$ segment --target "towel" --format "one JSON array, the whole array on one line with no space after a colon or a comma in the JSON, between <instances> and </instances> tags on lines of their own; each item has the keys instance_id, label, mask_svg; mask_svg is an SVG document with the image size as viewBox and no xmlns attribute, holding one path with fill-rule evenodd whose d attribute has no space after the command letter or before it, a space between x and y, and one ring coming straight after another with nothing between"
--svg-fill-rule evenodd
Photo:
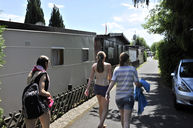
<instances>
[{"instance_id":1,"label":"towel","mask_svg":"<svg viewBox=\"0 0 193 128\"><path fill-rule=\"evenodd\" d=\"M138 101L138 115L142 114L142 112L143 112L145 107L147 106L147 102L145 97L143 93L143 89L142 91L141 87L136 87L135 92L135 100ZM140 82L146 91L147 92L151 91L150 90L150 84L143 79L142 79L138 82Z\"/></svg>"}]
</instances>

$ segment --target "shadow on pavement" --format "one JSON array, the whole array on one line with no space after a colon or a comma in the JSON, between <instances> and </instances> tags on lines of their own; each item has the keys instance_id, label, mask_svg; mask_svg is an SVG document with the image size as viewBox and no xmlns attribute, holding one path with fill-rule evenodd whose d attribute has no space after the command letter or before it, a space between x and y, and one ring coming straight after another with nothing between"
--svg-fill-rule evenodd
<instances>
[{"instance_id":1,"label":"shadow on pavement","mask_svg":"<svg viewBox=\"0 0 193 128\"><path fill-rule=\"evenodd\" d=\"M150 85L152 86L156 86L156 84L152 84L151 83L158 83L158 87L151 90L150 94L146 94L147 102L148 100L148 106L144 109L152 109L150 110L146 110L149 112L143 114L140 116L134 116L132 119L132 124L133 124L138 128L146 127L151 128L179 128L183 127L184 128L188 128L192 126L193 114L193 107L189 107L185 106L179 111L176 111L173 105L173 99L171 90L163 84L159 76L159 74L139 74L145 77L143 78L148 81L151 81Z\"/></svg>"},{"instance_id":2,"label":"shadow on pavement","mask_svg":"<svg viewBox=\"0 0 193 128\"><path fill-rule=\"evenodd\" d=\"M192 127L193 115L193 107L189 107L185 106L179 111L176 110L173 105L173 99L171 89L164 85L161 80L159 74L153 74L139 73L140 77L146 80L150 83L151 87L151 89L150 93L145 93L146 98L148 102L148 104L143 113L139 117L137 114L137 110L134 110L132 119L131 124L138 128L145 128L143 127L152 128L179 128L183 127L184 128L188 128ZM112 110L115 108L111 109L110 108L108 115L107 114L107 119L118 122L120 122L120 115L118 110ZM93 107L93 108L89 113L90 115L99 117L98 116L98 107Z\"/></svg>"},{"instance_id":3,"label":"shadow on pavement","mask_svg":"<svg viewBox=\"0 0 193 128\"><path fill-rule=\"evenodd\" d=\"M107 119L114 121L118 121L119 123L120 119L120 115L118 110L109 109L108 114L106 118ZM92 107L94 108L90 111L90 115L94 116L99 117L98 110L99 112L99 108L97 107Z\"/></svg>"}]
</instances>

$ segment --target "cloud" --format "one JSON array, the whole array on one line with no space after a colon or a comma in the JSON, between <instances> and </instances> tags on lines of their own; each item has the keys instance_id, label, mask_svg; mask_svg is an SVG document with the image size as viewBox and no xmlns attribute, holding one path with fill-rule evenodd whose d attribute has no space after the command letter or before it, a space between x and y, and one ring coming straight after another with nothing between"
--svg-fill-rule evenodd
<instances>
[{"instance_id":1,"label":"cloud","mask_svg":"<svg viewBox=\"0 0 193 128\"><path fill-rule=\"evenodd\" d=\"M121 17L115 16L114 15L113 20L117 22L122 22L123 20L123 18Z\"/></svg>"},{"instance_id":2,"label":"cloud","mask_svg":"<svg viewBox=\"0 0 193 128\"><path fill-rule=\"evenodd\" d=\"M64 8L64 5L55 4L53 3L48 3L48 7L51 8L55 7L54 6L54 5L59 8Z\"/></svg>"},{"instance_id":3,"label":"cloud","mask_svg":"<svg viewBox=\"0 0 193 128\"><path fill-rule=\"evenodd\" d=\"M107 29L110 30L116 29L121 30L123 30L124 29L122 25L114 22L108 22L105 24L102 24L103 28L106 24L107 26Z\"/></svg>"},{"instance_id":4,"label":"cloud","mask_svg":"<svg viewBox=\"0 0 193 128\"><path fill-rule=\"evenodd\" d=\"M24 23L24 16L20 16L12 14L0 13L0 19L2 20L11 21L9 20L16 22Z\"/></svg>"},{"instance_id":5,"label":"cloud","mask_svg":"<svg viewBox=\"0 0 193 128\"><path fill-rule=\"evenodd\" d=\"M136 9L133 5L126 3L121 3L121 6L127 7L129 9Z\"/></svg>"},{"instance_id":6,"label":"cloud","mask_svg":"<svg viewBox=\"0 0 193 128\"><path fill-rule=\"evenodd\" d=\"M140 4L138 8L136 8L132 5L134 4L121 3L121 6L125 7L128 9L127 11L123 13L118 16L114 16L112 17L112 21L107 23L108 34L110 32L119 32L124 33L125 36L131 41L133 37L134 34L139 35L137 36L143 37L146 41L146 42L150 47L152 44L153 43L159 41L164 37L157 34L149 34L146 30L141 27L142 26L140 25L145 23L145 18L148 14L150 9L154 8L157 3L151 2L148 7L141 7L141 5ZM105 25L104 23L103 26Z\"/></svg>"}]
</instances>

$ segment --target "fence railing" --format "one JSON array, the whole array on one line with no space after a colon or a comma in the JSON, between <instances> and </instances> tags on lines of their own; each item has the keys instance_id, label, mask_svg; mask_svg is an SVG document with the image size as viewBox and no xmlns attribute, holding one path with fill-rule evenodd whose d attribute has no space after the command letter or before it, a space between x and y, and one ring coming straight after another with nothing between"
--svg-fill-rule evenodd
<instances>
[{"instance_id":1,"label":"fence railing","mask_svg":"<svg viewBox=\"0 0 193 128\"><path fill-rule=\"evenodd\" d=\"M91 86L90 85L89 96L85 96L84 94L86 87L86 85L82 85L69 91L67 91L63 93L53 97L54 101L54 103L51 109L51 122L53 122L57 119L59 118L64 114L71 109L80 105L81 104L94 96L93 86ZM25 124L23 115L21 110L20 109L18 113L14 112L9 114L9 117L3 117L2 122L0 122L0 128L25 128ZM37 128L41 128L40 122L38 120L36 127Z\"/></svg>"}]
</instances>

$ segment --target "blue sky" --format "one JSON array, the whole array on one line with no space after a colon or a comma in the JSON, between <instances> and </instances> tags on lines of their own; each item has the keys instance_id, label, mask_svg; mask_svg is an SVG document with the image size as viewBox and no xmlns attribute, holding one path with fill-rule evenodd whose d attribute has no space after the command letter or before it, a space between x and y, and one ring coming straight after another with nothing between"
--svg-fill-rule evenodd
<instances>
[{"instance_id":1,"label":"blue sky","mask_svg":"<svg viewBox=\"0 0 193 128\"><path fill-rule=\"evenodd\" d=\"M107 33L113 32L114 33L119 32L117 33L122 33L131 41L133 34L137 35L144 38L149 46L154 42L158 41L163 38L162 36L149 34L141 27L141 24L145 23L145 18L151 8L153 8L158 0L151 0L149 7L146 6L142 7L134 8L133 5L132 0L41 0L41 6L44 13L44 17L46 21L46 25L48 25L53 5L54 3L59 9L61 14L66 28L71 29L80 30L84 31L95 32L98 34L105 34L105 24L107 24ZM25 17L27 2L27 0L1 0L0 9L0 20L10 20L15 22L19 22L23 23Z\"/></svg>"}]
</instances>

